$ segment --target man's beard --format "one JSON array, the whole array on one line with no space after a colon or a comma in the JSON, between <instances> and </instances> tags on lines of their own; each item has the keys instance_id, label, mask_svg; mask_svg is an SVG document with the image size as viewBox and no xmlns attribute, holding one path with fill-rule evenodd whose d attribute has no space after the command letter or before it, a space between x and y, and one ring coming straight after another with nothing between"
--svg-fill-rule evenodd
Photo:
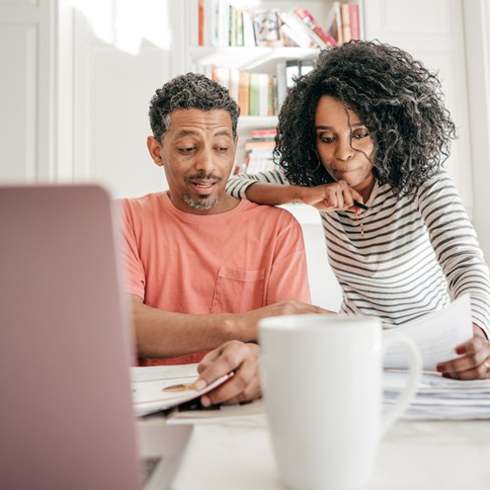
<instances>
[{"instance_id":1,"label":"man's beard","mask_svg":"<svg viewBox=\"0 0 490 490\"><path fill-rule=\"evenodd\" d=\"M208 198L208 196L203 196L203 198L198 200L194 199L187 195L184 195L183 197L186 204L195 209L200 210L209 210L219 202L219 197L217 196L213 198Z\"/></svg>"},{"instance_id":2,"label":"man's beard","mask_svg":"<svg viewBox=\"0 0 490 490\"><path fill-rule=\"evenodd\" d=\"M183 198L186 204L195 209L200 210L209 210L219 202L219 196L212 198L208 196L203 196L198 199L194 199L189 195L184 195ZM205 180L210 180L216 183L220 182L221 178L216 176L212 174L206 174L203 172L198 172L198 173L187 177L186 180L187 182L191 182L196 179Z\"/></svg>"}]
</instances>

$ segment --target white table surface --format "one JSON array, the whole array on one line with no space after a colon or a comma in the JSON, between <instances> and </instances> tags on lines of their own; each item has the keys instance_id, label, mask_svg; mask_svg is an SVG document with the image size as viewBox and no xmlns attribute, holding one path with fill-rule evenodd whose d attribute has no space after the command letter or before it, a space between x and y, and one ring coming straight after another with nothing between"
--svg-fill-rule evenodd
<instances>
[{"instance_id":1,"label":"white table surface","mask_svg":"<svg viewBox=\"0 0 490 490\"><path fill-rule=\"evenodd\" d=\"M381 442L370 490L490 490L490 420L484 421L398 421L387 433ZM172 486L172 490L285 490L284 486L279 481L269 437L265 416L251 416L240 419L224 420L219 423L196 424L194 430Z\"/></svg>"}]
</instances>

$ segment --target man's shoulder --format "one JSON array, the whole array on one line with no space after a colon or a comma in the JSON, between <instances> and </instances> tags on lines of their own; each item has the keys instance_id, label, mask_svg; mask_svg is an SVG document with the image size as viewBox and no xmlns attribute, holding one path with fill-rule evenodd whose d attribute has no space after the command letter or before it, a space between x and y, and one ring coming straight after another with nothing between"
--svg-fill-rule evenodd
<instances>
[{"instance_id":1,"label":"man's shoulder","mask_svg":"<svg viewBox=\"0 0 490 490\"><path fill-rule=\"evenodd\" d=\"M297 222L296 218L288 211L280 207L260 204L258 204L248 201L244 201L242 202L247 203L243 210L245 212L256 214L261 216L262 219L280 220L282 221Z\"/></svg>"},{"instance_id":2,"label":"man's shoulder","mask_svg":"<svg viewBox=\"0 0 490 490\"><path fill-rule=\"evenodd\" d=\"M135 197L123 198L116 201L122 206L125 211L140 213L144 212L145 210L150 212L156 208L161 208L163 201L165 193L161 192L154 193L150 193L139 197Z\"/></svg>"}]
</instances>

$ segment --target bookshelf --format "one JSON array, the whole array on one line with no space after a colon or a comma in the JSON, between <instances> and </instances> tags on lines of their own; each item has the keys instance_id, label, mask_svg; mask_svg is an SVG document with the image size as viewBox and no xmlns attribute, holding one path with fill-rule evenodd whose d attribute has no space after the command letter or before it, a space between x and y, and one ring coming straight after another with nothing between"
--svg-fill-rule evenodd
<instances>
[{"instance_id":1,"label":"bookshelf","mask_svg":"<svg viewBox=\"0 0 490 490\"><path fill-rule=\"evenodd\" d=\"M229 88L232 96L237 100L241 109L241 114L238 126L239 140L236 156L236 168L246 171L247 153L246 147L253 131L276 127L280 106L294 77L311 68L320 50L338 42L331 36L339 36L328 28L335 23L342 36L342 14L354 7L360 20L362 18L363 0L354 0L342 2L331 0L311 0L307 2L274 0L249 1L231 0L189 0L188 12L192 13L194 29L190 29L187 55L189 70L203 73ZM247 87L248 96L245 100L239 91L244 82ZM357 36L362 39L363 28L362 22L358 20ZM239 11L240 21L235 19L235 11ZM250 27L255 32L252 36L249 31ZM356 36L351 29L350 35ZM263 102L256 102L258 97ZM255 22L258 17L261 23Z\"/></svg>"}]
</instances>

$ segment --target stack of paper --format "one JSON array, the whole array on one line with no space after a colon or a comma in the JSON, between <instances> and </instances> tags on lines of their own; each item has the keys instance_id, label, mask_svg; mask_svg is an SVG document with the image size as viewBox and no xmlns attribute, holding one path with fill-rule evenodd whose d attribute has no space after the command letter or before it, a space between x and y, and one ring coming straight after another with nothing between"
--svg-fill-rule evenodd
<instances>
[{"instance_id":1,"label":"stack of paper","mask_svg":"<svg viewBox=\"0 0 490 490\"><path fill-rule=\"evenodd\" d=\"M425 372L422 376L417 395L403 418L414 419L490 419L490 380L455 380L443 377L439 373L431 372ZM384 403L386 408L392 404L405 385L407 375L407 371L385 371L384 376Z\"/></svg>"}]
</instances>

